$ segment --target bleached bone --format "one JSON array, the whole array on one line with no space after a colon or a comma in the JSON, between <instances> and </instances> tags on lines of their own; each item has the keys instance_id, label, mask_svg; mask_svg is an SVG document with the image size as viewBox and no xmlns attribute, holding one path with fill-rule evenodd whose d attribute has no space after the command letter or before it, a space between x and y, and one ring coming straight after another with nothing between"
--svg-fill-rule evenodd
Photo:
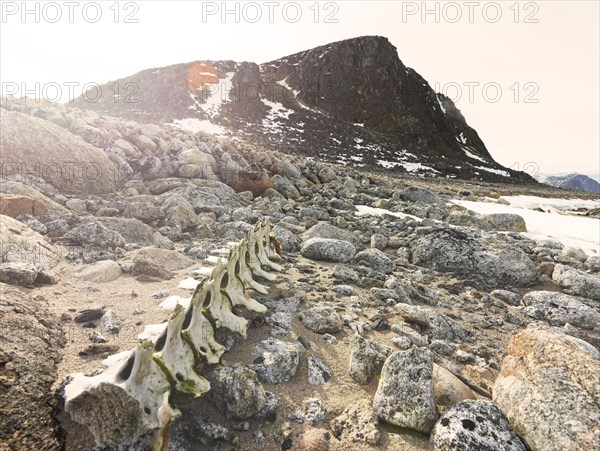
<instances>
[{"instance_id":1,"label":"bleached bone","mask_svg":"<svg viewBox=\"0 0 600 451\"><path fill-rule=\"evenodd\" d=\"M193 347L193 343L184 341L182 334L182 326L185 320L185 310L181 305L177 305L168 323L166 330L158 339L154 345L154 349L156 353L154 358L165 374L167 378L171 383L179 392L188 394L197 397L211 389L208 381L198 374L194 369L196 360Z\"/></svg>"},{"instance_id":2,"label":"bleached bone","mask_svg":"<svg viewBox=\"0 0 600 451\"><path fill-rule=\"evenodd\" d=\"M135 350L121 353L106 360L107 369L97 376L87 377L80 373L74 375L70 383L66 385L64 393L66 410L74 421L86 425L93 435L97 446L116 446L132 441L149 430L164 428L181 413L169 404L169 394L171 385L153 358L153 343L144 340Z\"/></svg>"},{"instance_id":3,"label":"bleached bone","mask_svg":"<svg viewBox=\"0 0 600 451\"><path fill-rule=\"evenodd\" d=\"M279 272L283 271L284 268L280 265L271 261L268 255L267 249L271 248L270 237L270 228L266 222L260 222L255 225L254 231L249 236L251 237L249 241L253 240L255 244L255 254L262 267L267 267Z\"/></svg>"},{"instance_id":4,"label":"bleached bone","mask_svg":"<svg viewBox=\"0 0 600 451\"><path fill-rule=\"evenodd\" d=\"M214 330L209 320L204 316L203 309L203 303L206 297L206 294L210 292L210 287L207 288L208 282L204 281L197 287L187 311L186 312L186 320L184 321L182 333L185 340L191 342L198 355L197 358L203 357L208 363L213 364L219 363L221 355L225 352L225 347L216 341L214 337Z\"/></svg>"},{"instance_id":5,"label":"bleached bone","mask_svg":"<svg viewBox=\"0 0 600 451\"><path fill-rule=\"evenodd\" d=\"M210 385L195 369L196 365L205 361L212 364L219 362L225 348L215 340L212 322L216 325L246 335L247 320L234 314L232 308L239 305L258 312L264 312L267 307L246 296L245 291L251 289L266 294L268 288L253 280L254 275L273 281L275 276L263 270L262 266L279 271L284 269L272 261L277 258L268 224L263 220L248 234L248 238L232 248L227 260L213 259L216 264L210 273L210 280L187 279L183 285L195 291L187 308L178 303L168 323L148 326L140 336L141 342L136 349L111 356L104 361L105 371L96 376L88 377L78 373L65 387L65 410L70 413L72 419L87 426L91 431L98 446L117 446L130 443L143 434L157 429L155 445L159 443L168 424L181 413L169 403L171 389L197 396L210 390Z\"/></svg>"},{"instance_id":6,"label":"bleached bone","mask_svg":"<svg viewBox=\"0 0 600 451\"><path fill-rule=\"evenodd\" d=\"M260 313L266 312L266 307L250 297L246 295L243 283L239 276L240 266L239 262L240 256L239 249L237 247L231 250L229 257L226 263L226 271L222 273L221 280L214 280L221 288L222 293L227 296L230 302L234 306L243 306L249 310Z\"/></svg>"},{"instance_id":7,"label":"bleached bone","mask_svg":"<svg viewBox=\"0 0 600 451\"><path fill-rule=\"evenodd\" d=\"M202 292L197 294L201 297L201 303L203 310L208 316L215 323L216 327L225 327L231 331L240 333L242 336L246 336L247 320L232 313L232 305L226 296L221 295L221 288L217 281L221 281L226 267L224 263L220 262L213 271L212 279L206 283Z\"/></svg>"},{"instance_id":8,"label":"bleached bone","mask_svg":"<svg viewBox=\"0 0 600 451\"><path fill-rule=\"evenodd\" d=\"M267 287L257 282L253 278L253 272L252 268L248 264L248 244L245 239L240 242L238 247L239 257L238 261L240 269L238 275L243 284L246 289L252 289L262 294L267 294L268 292Z\"/></svg>"},{"instance_id":9,"label":"bleached bone","mask_svg":"<svg viewBox=\"0 0 600 451\"><path fill-rule=\"evenodd\" d=\"M259 258L260 252L260 248L258 242L260 239L258 234L250 233L248 236L247 244L246 261L248 266L251 270L253 275L257 276L269 281L275 281L277 277L276 275L269 273L262 269L262 264Z\"/></svg>"}]
</instances>

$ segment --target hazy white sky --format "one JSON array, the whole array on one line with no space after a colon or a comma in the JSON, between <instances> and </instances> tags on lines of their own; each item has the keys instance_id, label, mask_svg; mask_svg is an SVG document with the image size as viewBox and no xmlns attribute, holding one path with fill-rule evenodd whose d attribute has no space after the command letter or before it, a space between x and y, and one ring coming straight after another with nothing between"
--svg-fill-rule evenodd
<instances>
[{"instance_id":1,"label":"hazy white sky","mask_svg":"<svg viewBox=\"0 0 600 451\"><path fill-rule=\"evenodd\" d=\"M599 1L488 1L433 2L389 1L210 2L196 1L86 1L26 2L2 0L1 4L0 33L0 77L3 92L17 89L18 96L27 90L53 97L59 89L65 101L72 83L79 83L78 94L85 83L104 83L148 68L205 59L263 62L334 41L364 35L385 35L397 48L401 60L424 76L433 88L453 98L471 126L477 130L495 159L506 166L523 169L528 163L536 164L541 172L566 172L600 173L600 70Z\"/></svg>"}]
</instances>

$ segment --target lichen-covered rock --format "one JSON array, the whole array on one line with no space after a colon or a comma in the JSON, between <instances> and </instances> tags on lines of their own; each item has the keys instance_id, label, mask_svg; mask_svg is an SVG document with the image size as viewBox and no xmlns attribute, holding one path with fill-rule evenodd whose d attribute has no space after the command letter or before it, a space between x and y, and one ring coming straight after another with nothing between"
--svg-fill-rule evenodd
<instances>
[{"instance_id":1,"label":"lichen-covered rock","mask_svg":"<svg viewBox=\"0 0 600 451\"><path fill-rule=\"evenodd\" d=\"M347 241L333 239L317 238L311 238L303 243L301 249L301 253L304 257L315 260L320 260L345 263L351 261L355 254L356 250L353 244Z\"/></svg>"},{"instance_id":2,"label":"lichen-covered rock","mask_svg":"<svg viewBox=\"0 0 600 451\"><path fill-rule=\"evenodd\" d=\"M16 288L0 283L0 314L1 318L0 341L0 430L0 448L8 450L39 450L62 449L53 414L54 399L51 388L57 376L57 364L60 360L60 349L65 343L64 333L57 318L47 310L46 302L40 296L31 296Z\"/></svg>"},{"instance_id":3,"label":"lichen-covered rock","mask_svg":"<svg viewBox=\"0 0 600 451\"><path fill-rule=\"evenodd\" d=\"M341 440L349 440L355 443L366 443L372 445L378 445L381 438L381 434L377 422L377 418L368 402L364 401L360 401L355 404L350 405L344 409L342 413L330 421L329 425L335 436Z\"/></svg>"},{"instance_id":4,"label":"lichen-covered rock","mask_svg":"<svg viewBox=\"0 0 600 451\"><path fill-rule=\"evenodd\" d=\"M436 451L526 451L526 448L514 432L506 418L497 406L492 402L481 400L466 400L454 406L444 414L436 424L432 432L431 440Z\"/></svg>"},{"instance_id":5,"label":"lichen-covered rock","mask_svg":"<svg viewBox=\"0 0 600 451\"><path fill-rule=\"evenodd\" d=\"M583 450L600 449L600 407L600 360L565 336L544 329L527 329L512 337L499 375L493 387L493 398L507 418L517 434L530 449L545 450L579 449Z\"/></svg>"},{"instance_id":6,"label":"lichen-covered rock","mask_svg":"<svg viewBox=\"0 0 600 451\"><path fill-rule=\"evenodd\" d=\"M434 426L437 416L433 393L433 370L430 352L423 348L399 351L390 355L384 364L378 388L374 398L373 409L380 419L395 425L429 433Z\"/></svg>"},{"instance_id":7,"label":"lichen-covered rock","mask_svg":"<svg viewBox=\"0 0 600 451\"><path fill-rule=\"evenodd\" d=\"M305 350L300 343L285 342L271 338L260 342L256 346L253 352L253 361L249 368L254 370L261 381L268 384L278 384L289 381L296 373L301 356Z\"/></svg>"},{"instance_id":8,"label":"lichen-covered rock","mask_svg":"<svg viewBox=\"0 0 600 451\"><path fill-rule=\"evenodd\" d=\"M587 298L595 300L600 300L600 277L595 276L562 264L557 264L552 275L552 279L564 289L568 290L570 293Z\"/></svg>"},{"instance_id":9,"label":"lichen-covered rock","mask_svg":"<svg viewBox=\"0 0 600 451\"><path fill-rule=\"evenodd\" d=\"M482 282L493 287L519 286L529 286L538 282L538 274L533 263L527 254L520 249L508 243L498 239L488 239L484 241L470 233L459 229L445 229L420 236L409 243L413 264L423 266L443 272L449 272L463 277L476 276L480 278Z\"/></svg>"},{"instance_id":10,"label":"lichen-covered rock","mask_svg":"<svg viewBox=\"0 0 600 451\"><path fill-rule=\"evenodd\" d=\"M356 249L361 249L363 245L361 239L354 233L337 227L325 222L320 222L312 227L307 231L305 233L303 237L306 240L313 238L323 238L347 241L353 244Z\"/></svg>"},{"instance_id":11,"label":"lichen-covered rock","mask_svg":"<svg viewBox=\"0 0 600 451\"><path fill-rule=\"evenodd\" d=\"M69 239L81 245L88 245L98 247L104 249L108 249L118 247L123 247L126 243L125 239L117 232L110 230L99 222L89 222L72 229L66 233L65 238Z\"/></svg>"},{"instance_id":12,"label":"lichen-covered rock","mask_svg":"<svg viewBox=\"0 0 600 451\"><path fill-rule=\"evenodd\" d=\"M439 202L439 197L430 191L426 189L412 186L408 186L399 196L402 200L409 202L420 202L428 204L433 204Z\"/></svg>"},{"instance_id":13,"label":"lichen-covered rock","mask_svg":"<svg viewBox=\"0 0 600 451\"><path fill-rule=\"evenodd\" d=\"M329 381L332 376L332 372L330 368L318 357L311 353L308 357L308 380L311 385L322 385Z\"/></svg>"},{"instance_id":14,"label":"lichen-covered rock","mask_svg":"<svg viewBox=\"0 0 600 451\"><path fill-rule=\"evenodd\" d=\"M491 214L482 215L481 218L488 226L490 230L499 231L527 232L526 224L523 218L517 214L501 213Z\"/></svg>"},{"instance_id":15,"label":"lichen-covered rock","mask_svg":"<svg viewBox=\"0 0 600 451\"><path fill-rule=\"evenodd\" d=\"M371 248L358 253L355 257L355 262L363 263L376 271L380 271L386 273L390 273L394 271L396 267L396 265L393 260L380 250Z\"/></svg>"},{"instance_id":16,"label":"lichen-covered rock","mask_svg":"<svg viewBox=\"0 0 600 451\"><path fill-rule=\"evenodd\" d=\"M600 326L600 314L593 308L585 304L575 297L565 294L557 292L541 291L534 291L528 293L522 298L523 310L527 315L534 318L548 321L551 325L562 326L568 323L574 326L581 327L587 329L593 329Z\"/></svg>"},{"instance_id":17,"label":"lichen-covered rock","mask_svg":"<svg viewBox=\"0 0 600 451\"><path fill-rule=\"evenodd\" d=\"M249 418L257 414L264 408L266 401L266 395L262 385L258 380L256 373L251 369L239 364L215 368L209 375L209 379L211 383L211 389L209 392L209 396L215 406L224 412L228 418L244 420Z\"/></svg>"},{"instance_id":18,"label":"lichen-covered rock","mask_svg":"<svg viewBox=\"0 0 600 451\"><path fill-rule=\"evenodd\" d=\"M343 322L340 314L330 307L317 306L306 310L299 315L305 327L314 332L322 334L327 333L337 333L343 328Z\"/></svg>"},{"instance_id":19,"label":"lichen-covered rock","mask_svg":"<svg viewBox=\"0 0 600 451\"><path fill-rule=\"evenodd\" d=\"M352 340L350 352L349 375L357 382L361 384L366 384L370 382L374 376L380 373L386 359L392 350L387 346L381 345L371 340L366 339L360 336L355 335Z\"/></svg>"}]
</instances>

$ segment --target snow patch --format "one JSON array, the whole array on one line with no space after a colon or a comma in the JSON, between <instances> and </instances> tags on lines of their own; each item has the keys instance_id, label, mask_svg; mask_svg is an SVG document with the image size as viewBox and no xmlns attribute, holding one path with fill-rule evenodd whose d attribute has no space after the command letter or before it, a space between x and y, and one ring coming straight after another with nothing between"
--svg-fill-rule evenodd
<instances>
[{"instance_id":1,"label":"snow patch","mask_svg":"<svg viewBox=\"0 0 600 451\"><path fill-rule=\"evenodd\" d=\"M493 203L458 200L452 200L453 203L460 205L481 214L508 213L520 215L526 222L527 232L523 232L524 235L537 240L545 240L549 239L561 241L565 246L580 248L590 255L600 255L600 219L580 216L560 214L556 212L550 213L531 210L539 205L546 205L551 203L564 205L565 199L548 199L531 196L512 196L505 199L514 201L515 205L520 204L526 207L520 208L513 205L509 206ZM581 200L579 202L589 202Z\"/></svg>"}]
</instances>

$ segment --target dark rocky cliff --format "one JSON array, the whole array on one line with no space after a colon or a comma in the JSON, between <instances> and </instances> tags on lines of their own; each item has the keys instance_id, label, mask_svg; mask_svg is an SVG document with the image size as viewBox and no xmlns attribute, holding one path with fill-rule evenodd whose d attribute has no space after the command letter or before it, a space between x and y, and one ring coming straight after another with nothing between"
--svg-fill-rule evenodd
<instances>
[{"instance_id":1,"label":"dark rocky cliff","mask_svg":"<svg viewBox=\"0 0 600 451\"><path fill-rule=\"evenodd\" d=\"M160 124L176 121L181 127L198 129L255 142L284 152L301 154L328 162L427 175L498 181L536 183L529 175L505 168L496 163L476 131L470 127L451 100L435 92L419 74L402 63L395 48L386 38L369 36L346 40L319 47L263 64L227 61L200 61L144 71L102 86L102 96L97 90L75 100L75 106L92 109L105 114ZM113 96L117 88L119 97Z\"/></svg>"}]
</instances>

